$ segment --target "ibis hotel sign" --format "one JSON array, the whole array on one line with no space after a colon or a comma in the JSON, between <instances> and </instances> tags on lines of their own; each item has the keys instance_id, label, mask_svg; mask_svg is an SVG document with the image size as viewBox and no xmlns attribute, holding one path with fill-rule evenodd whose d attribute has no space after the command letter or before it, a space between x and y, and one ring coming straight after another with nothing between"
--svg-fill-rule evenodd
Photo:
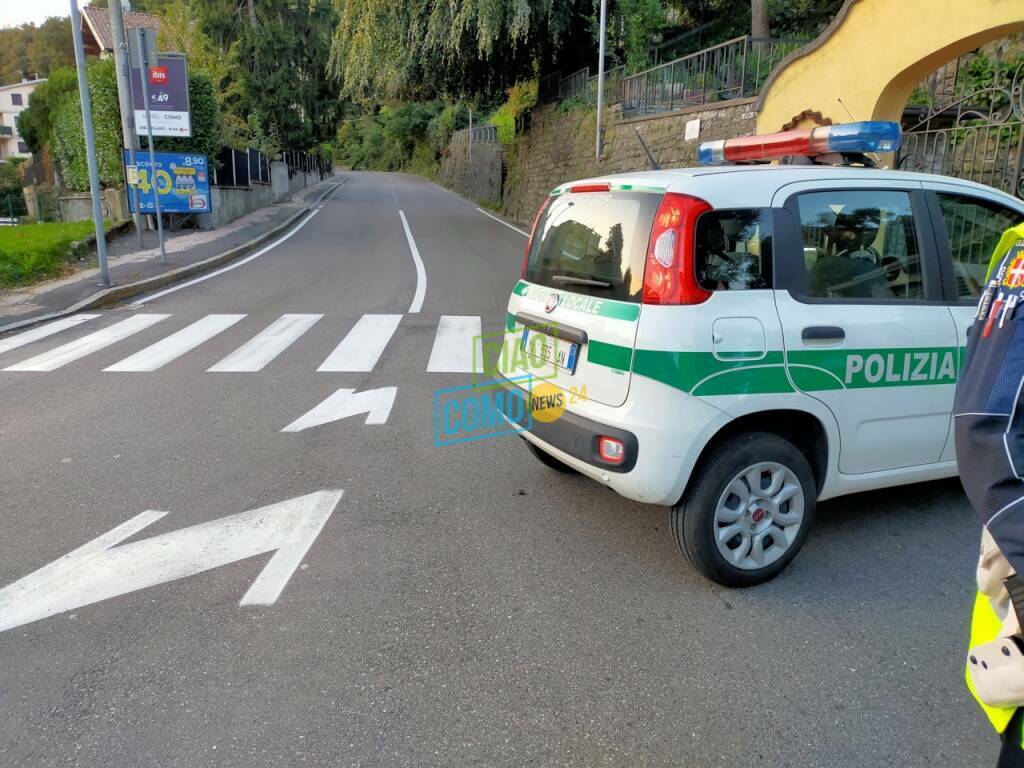
<instances>
[{"instance_id":1,"label":"ibis hotel sign","mask_svg":"<svg viewBox=\"0 0 1024 768\"><path fill-rule=\"evenodd\" d=\"M154 136L192 137L186 61L184 57L161 55L156 59L157 64L148 68L147 82L151 122ZM132 68L132 93L136 131L139 136L147 136L145 108L141 79L142 73L140 69Z\"/></svg>"}]
</instances>

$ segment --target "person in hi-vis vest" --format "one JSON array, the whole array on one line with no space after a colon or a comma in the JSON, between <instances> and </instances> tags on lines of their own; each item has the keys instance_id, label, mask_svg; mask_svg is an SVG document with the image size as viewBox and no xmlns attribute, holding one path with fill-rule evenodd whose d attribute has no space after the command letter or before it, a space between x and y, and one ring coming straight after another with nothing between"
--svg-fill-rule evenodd
<instances>
[{"instance_id":1,"label":"person in hi-vis vest","mask_svg":"<svg viewBox=\"0 0 1024 768\"><path fill-rule=\"evenodd\" d=\"M1024 307L1018 306L1024 302L1024 223L1005 232L994 252L973 324L968 334L966 361L959 377L954 408L956 450L961 480L969 499L984 524L966 670L966 684L1003 740L997 768L1024 768L1024 641L1021 637L1021 618L1024 614L1024 582L1016 574L1024 574Z\"/></svg>"}]
</instances>

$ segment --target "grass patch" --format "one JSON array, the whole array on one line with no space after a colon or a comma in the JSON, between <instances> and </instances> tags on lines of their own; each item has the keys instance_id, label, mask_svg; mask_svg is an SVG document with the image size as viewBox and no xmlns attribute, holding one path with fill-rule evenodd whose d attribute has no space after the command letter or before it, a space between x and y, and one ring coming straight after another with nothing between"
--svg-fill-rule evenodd
<instances>
[{"instance_id":1,"label":"grass patch","mask_svg":"<svg viewBox=\"0 0 1024 768\"><path fill-rule=\"evenodd\" d=\"M0 286L22 285L59 275L72 255L70 246L73 242L83 240L94 232L93 221L85 221L26 224L9 227L0 227Z\"/></svg>"}]
</instances>

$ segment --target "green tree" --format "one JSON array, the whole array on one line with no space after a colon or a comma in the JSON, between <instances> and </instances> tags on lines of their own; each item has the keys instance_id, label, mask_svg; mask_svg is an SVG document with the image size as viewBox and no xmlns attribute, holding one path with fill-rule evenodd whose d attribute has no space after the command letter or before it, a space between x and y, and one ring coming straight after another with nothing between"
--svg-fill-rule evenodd
<instances>
[{"instance_id":1,"label":"green tree","mask_svg":"<svg viewBox=\"0 0 1024 768\"><path fill-rule=\"evenodd\" d=\"M31 72L40 77L47 77L54 69L74 66L75 61L70 17L50 17L39 26L27 47L28 62Z\"/></svg>"},{"instance_id":2,"label":"green tree","mask_svg":"<svg viewBox=\"0 0 1024 768\"><path fill-rule=\"evenodd\" d=\"M264 149L308 149L333 138L339 117L338 86L327 70L332 34L337 17L331 0L261 0L252 3L235 0L191 0L190 10L201 31L227 67L227 75L217 83L229 143L259 146Z\"/></svg>"},{"instance_id":3,"label":"green tree","mask_svg":"<svg viewBox=\"0 0 1024 768\"><path fill-rule=\"evenodd\" d=\"M77 76L74 68L64 67L52 71L48 80L35 88L29 98L28 108L21 112L17 118L18 131L31 151L35 153L40 151L44 145L51 143L54 115L59 105L66 96L73 94L77 97Z\"/></svg>"},{"instance_id":4,"label":"green tree","mask_svg":"<svg viewBox=\"0 0 1024 768\"><path fill-rule=\"evenodd\" d=\"M0 50L3 54L0 58L0 84L16 83L25 78L45 78L56 68L75 65L70 22L70 18L51 17L38 26L34 24L26 24L16 27L0 29Z\"/></svg>"},{"instance_id":5,"label":"green tree","mask_svg":"<svg viewBox=\"0 0 1024 768\"><path fill-rule=\"evenodd\" d=\"M333 39L331 69L342 81L342 94L360 99L428 98L440 95L499 94L517 80L532 77L536 70L553 64L553 52L574 38L592 59L589 20L594 10L593 0L547 0L543 3L532 3L527 0L422 0L416 3L402 3L391 0L346 0L340 4L340 15Z\"/></svg>"}]
</instances>

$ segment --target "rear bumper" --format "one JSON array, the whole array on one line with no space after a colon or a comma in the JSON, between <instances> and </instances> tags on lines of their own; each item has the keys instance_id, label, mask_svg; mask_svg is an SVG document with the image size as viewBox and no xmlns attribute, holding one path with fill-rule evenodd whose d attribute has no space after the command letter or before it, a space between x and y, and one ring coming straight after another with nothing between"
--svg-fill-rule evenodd
<instances>
[{"instance_id":1,"label":"rear bumper","mask_svg":"<svg viewBox=\"0 0 1024 768\"><path fill-rule=\"evenodd\" d=\"M589 400L581 405L574 405L553 422L534 421L520 433L522 437L584 475L610 488L626 498L645 503L672 505L679 500L699 455L709 438L731 419L724 412L701 400L648 379L633 375L628 399L622 406L612 407ZM621 440L626 448L627 458L623 465L613 466L601 460L597 453L597 440L602 434ZM512 382L504 382L506 388L516 387Z\"/></svg>"},{"instance_id":2,"label":"rear bumper","mask_svg":"<svg viewBox=\"0 0 1024 768\"><path fill-rule=\"evenodd\" d=\"M634 469L638 459L639 441L632 432L596 421L566 410L559 418L552 422L543 422L535 420L528 424L528 413L524 413L523 418L517 422L505 419L525 430L529 426L529 432L536 438L537 442L554 448L575 459L607 472L626 473ZM611 464L601 459L598 450L598 442L601 435L618 439L625 447L625 458L621 464ZM514 384L505 383L506 390L514 392L518 389Z\"/></svg>"}]
</instances>

